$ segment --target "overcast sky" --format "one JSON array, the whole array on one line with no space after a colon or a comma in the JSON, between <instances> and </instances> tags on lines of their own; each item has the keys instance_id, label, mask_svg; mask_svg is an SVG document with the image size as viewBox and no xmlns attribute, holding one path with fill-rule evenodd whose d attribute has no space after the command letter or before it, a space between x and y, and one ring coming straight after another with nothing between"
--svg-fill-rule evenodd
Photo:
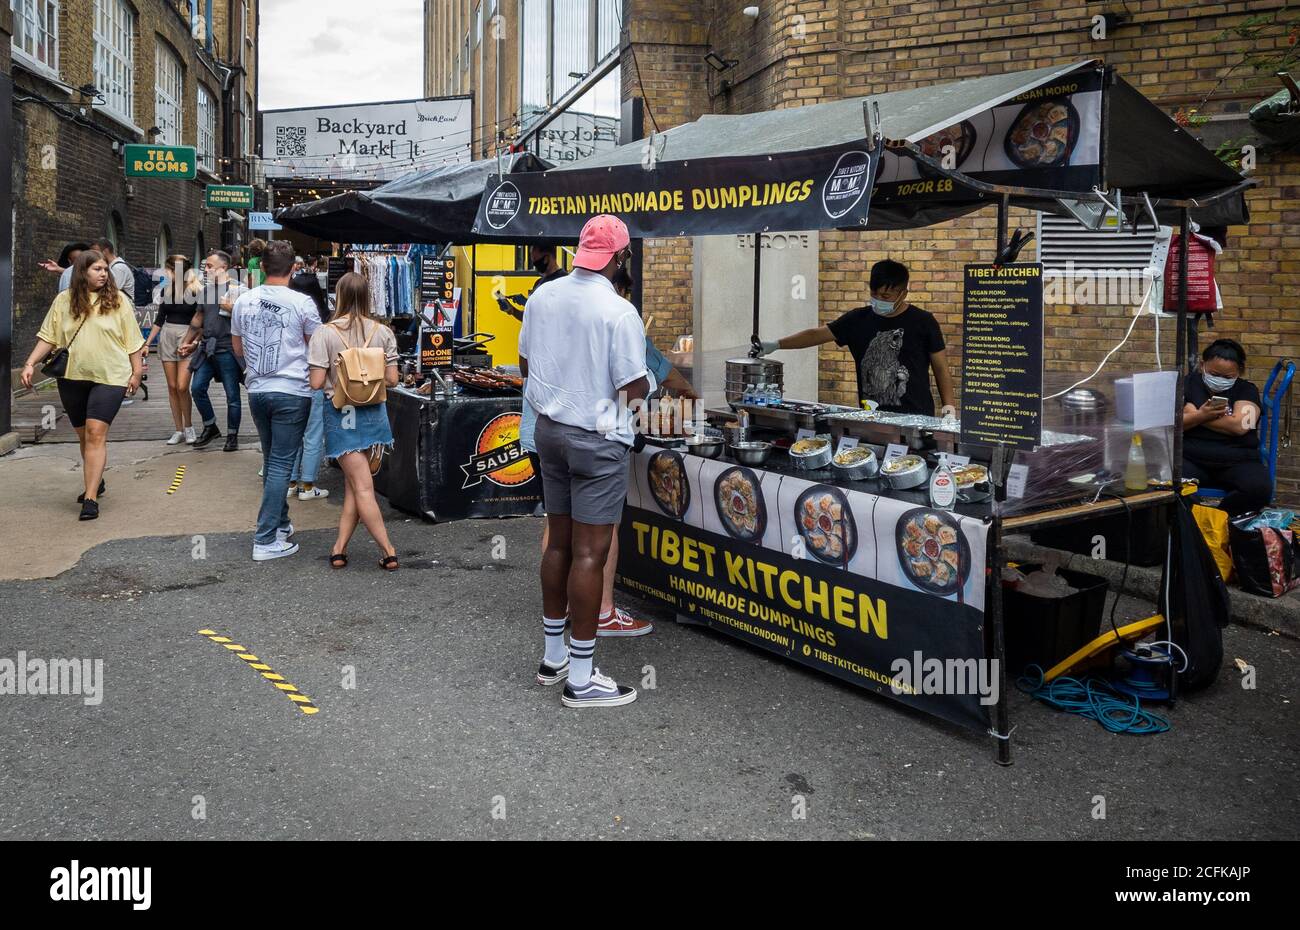
<instances>
[{"instance_id":1,"label":"overcast sky","mask_svg":"<svg viewBox=\"0 0 1300 930\"><path fill-rule=\"evenodd\" d=\"M418 98L422 96L422 0L310 0L261 0L259 107L267 109Z\"/></svg>"}]
</instances>

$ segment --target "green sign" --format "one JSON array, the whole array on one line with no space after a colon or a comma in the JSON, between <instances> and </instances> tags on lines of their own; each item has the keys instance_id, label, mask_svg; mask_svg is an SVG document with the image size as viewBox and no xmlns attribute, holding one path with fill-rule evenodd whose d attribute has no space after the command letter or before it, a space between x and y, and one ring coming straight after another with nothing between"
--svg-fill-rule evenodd
<instances>
[{"instance_id":1,"label":"green sign","mask_svg":"<svg viewBox=\"0 0 1300 930\"><path fill-rule=\"evenodd\" d=\"M125 148L125 175L129 178L163 178L187 180L196 178L196 149L191 146L174 146L135 144L127 144Z\"/></svg>"},{"instance_id":2,"label":"green sign","mask_svg":"<svg viewBox=\"0 0 1300 930\"><path fill-rule=\"evenodd\" d=\"M254 195L253 188L249 186L207 185L205 206L212 208L247 209L251 210L254 206Z\"/></svg>"}]
</instances>

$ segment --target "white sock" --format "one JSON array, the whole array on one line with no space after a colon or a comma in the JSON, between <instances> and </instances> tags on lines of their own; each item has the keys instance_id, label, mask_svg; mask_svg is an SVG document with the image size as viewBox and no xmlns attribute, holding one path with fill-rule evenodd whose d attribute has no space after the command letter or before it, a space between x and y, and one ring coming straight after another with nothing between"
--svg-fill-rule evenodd
<instances>
[{"instance_id":1,"label":"white sock","mask_svg":"<svg viewBox=\"0 0 1300 930\"><path fill-rule=\"evenodd\" d=\"M567 657L567 650L563 638L566 621L563 617L557 620L543 617L545 649L543 661L554 669L563 665Z\"/></svg>"},{"instance_id":2,"label":"white sock","mask_svg":"<svg viewBox=\"0 0 1300 930\"><path fill-rule=\"evenodd\" d=\"M594 658L595 638L583 641L571 637L569 654L570 668L568 680L570 685L575 688L583 687L590 683Z\"/></svg>"}]
</instances>

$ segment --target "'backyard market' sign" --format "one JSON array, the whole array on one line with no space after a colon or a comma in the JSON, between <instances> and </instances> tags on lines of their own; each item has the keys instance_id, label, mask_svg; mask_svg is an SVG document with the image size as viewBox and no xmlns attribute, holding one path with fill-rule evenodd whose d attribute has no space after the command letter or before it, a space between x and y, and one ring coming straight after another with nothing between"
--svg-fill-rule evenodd
<instances>
[{"instance_id":1,"label":"'backyard market' sign","mask_svg":"<svg viewBox=\"0 0 1300 930\"><path fill-rule=\"evenodd\" d=\"M576 239L587 219L602 213L615 214L626 223L633 238L865 227L879 153L868 153L861 142L793 153L656 162L653 166L621 165L606 171L553 171L518 173L490 178L472 231L485 236L539 236Z\"/></svg>"},{"instance_id":2,"label":"'backyard market' sign","mask_svg":"<svg viewBox=\"0 0 1300 930\"><path fill-rule=\"evenodd\" d=\"M128 144L124 148L125 176L129 178L163 178L183 180L190 180L196 178L196 149L191 146L174 146L135 144Z\"/></svg>"},{"instance_id":3,"label":"'backyard market' sign","mask_svg":"<svg viewBox=\"0 0 1300 930\"><path fill-rule=\"evenodd\" d=\"M253 188L248 186L208 185L206 189L206 206L211 208L244 209L252 209L254 205L254 195Z\"/></svg>"}]
</instances>

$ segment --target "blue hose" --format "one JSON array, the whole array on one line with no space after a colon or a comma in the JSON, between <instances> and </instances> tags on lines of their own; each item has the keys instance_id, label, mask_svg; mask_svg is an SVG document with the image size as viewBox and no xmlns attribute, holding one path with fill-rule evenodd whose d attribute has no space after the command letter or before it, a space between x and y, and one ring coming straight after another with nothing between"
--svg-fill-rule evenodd
<instances>
[{"instance_id":1,"label":"blue hose","mask_svg":"<svg viewBox=\"0 0 1300 930\"><path fill-rule=\"evenodd\" d=\"M1016 683L1018 689L1053 708L1095 720L1110 732L1138 735L1158 734L1169 730L1172 726L1166 718L1142 708L1138 698L1119 693L1102 679L1091 677L1082 680L1062 676L1049 683L1044 682L1044 671L1038 665L1030 665Z\"/></svg>"}]
</instances>

